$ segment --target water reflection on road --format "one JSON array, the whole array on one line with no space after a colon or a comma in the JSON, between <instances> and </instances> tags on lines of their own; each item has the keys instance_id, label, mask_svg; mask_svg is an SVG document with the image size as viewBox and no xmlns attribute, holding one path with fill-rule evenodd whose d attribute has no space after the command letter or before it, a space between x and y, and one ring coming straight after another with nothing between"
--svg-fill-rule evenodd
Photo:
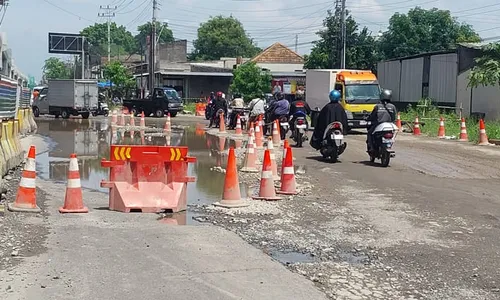
<instances>
[{"instance_id":1,"label":"water reflection on road","mask_svg":"<svg viewBox=\"0 0 500 300\"><path fill-rule=\"evenodd\" d=\"M37 169L41 178L48 179L58 182L66 182L70 153L76 153L78 157L82 187L108 193L108 189L100 187L100 180L108 178L109 169L100 167L101 158L109 159L109 143L112 137L111 127L109 119L103 118L92 118L87 120L79 119L64 120L60 119L43 119L37 120L38 126L38 133L47 138L51 146L50 151L37 155ZM220 151L228 148L231 141L212 136L205 135L204 126L200 124L181 129L173 129L169 139L164 136L152 136L146 133L141 140L141 133L136 131L133 139L130 138L130 132L118 133L115 138L119 139L118 143L132 143L137 144L183 146L189 146L189 155L197 158L197 162L189 165L188 174L196 177L196 183L188 183L188 204L206 204L219 201L222 194L224 174L210 170L215 166L225 167L227 157ZM164 120L152 119L147 119L146 126L162 128ZM242 185L242 194L246 193L246 187Z\"/></svg>"}]
</instances>

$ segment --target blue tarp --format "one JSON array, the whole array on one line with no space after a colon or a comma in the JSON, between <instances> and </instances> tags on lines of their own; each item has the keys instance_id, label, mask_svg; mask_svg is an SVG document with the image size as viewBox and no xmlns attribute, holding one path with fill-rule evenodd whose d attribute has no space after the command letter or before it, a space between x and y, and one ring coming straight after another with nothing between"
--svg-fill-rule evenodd
<instances>
[{"instance_id":1,"label":"blue tarp","mask_svg":"<svg viewBox=\"0 0 500 300\"><path fill-rule=\"evenodd\" d=\"M116 86L109 81L105 82L98 82L98 87L103 88L109 87L112 86Z\"/></svg>"}]
</instances>

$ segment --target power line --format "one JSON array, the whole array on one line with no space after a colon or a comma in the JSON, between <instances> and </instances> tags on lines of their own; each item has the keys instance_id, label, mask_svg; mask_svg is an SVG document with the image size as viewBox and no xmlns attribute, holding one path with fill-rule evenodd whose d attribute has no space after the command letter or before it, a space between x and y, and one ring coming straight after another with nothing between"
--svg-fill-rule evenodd
<instances>
[{"instance_id":1,"label":"power line","mask_svg":"<svg viewBox=\"0 0 500 300\"><path fill-rule=\"evenodd\" d=\"M3 12L2 16L0 20L0 27L2 24L7 11L9 4L9 3L5 1L2 7L3 8Z\"/></svg>"},{"instance_id":2,"label":"power line","mask_svg":"<svg viewBox=\"0 0 500 300\"><path fill-rule=\"evenodd\" d=\"M76 17L80 19L81 20L85 20L92 23L95 21L93 20L91 20L74 13L68 10L53 3L48 0L42 0L45 2L54 7L58 8L58 9Z\"/></svg>"}]
</instances>

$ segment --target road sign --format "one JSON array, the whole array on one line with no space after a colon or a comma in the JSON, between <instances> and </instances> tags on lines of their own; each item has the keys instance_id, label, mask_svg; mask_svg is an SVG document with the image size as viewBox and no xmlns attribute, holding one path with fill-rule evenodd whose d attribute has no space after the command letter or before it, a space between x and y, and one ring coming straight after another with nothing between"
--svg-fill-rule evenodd
<instances>
[{"instance_id":1,"label":"road sign","mask_svg":"<svg viewBox=\"0 0 500 300\"><path fill-rule=\"evenodd\" d=\"M56 54L73 54L75 55L82 54L83 50L86 52L88 51L88 43L85 43L85 49L82 49L82 46L84 38L81 34L60 33L56 33L50 32L48 34L48 52Z\"/></svg>"}]
</instances>

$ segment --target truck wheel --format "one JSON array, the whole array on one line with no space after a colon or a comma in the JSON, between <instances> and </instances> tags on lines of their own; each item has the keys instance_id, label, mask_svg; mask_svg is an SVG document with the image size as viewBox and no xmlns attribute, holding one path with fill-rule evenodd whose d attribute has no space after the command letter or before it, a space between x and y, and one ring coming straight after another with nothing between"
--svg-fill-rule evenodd
<instances>
[{"instance_id":1,"label":"truck wheel","mask_svg":"<svg viewBox=\"0 0 500 300\"><path fill-rule=\"evenodd\" d=\"M81 115L83 119L88 119L90 115L90 113L88 112L84 113L81 114Z\"/></svg>"},{"instance_id":2,"label":"truck wheel","mask_svg":"<svg viewBox=\"0 0 500 300\"><path fill-rule=\"evenodd\" d=\"M35 117L39 117L40 113L39 108L37 107L33 107L33 113Z\"/></svg>"},{"instance_id":3,"label":"truck wheel","mask_svg":"<svg viewBox=\"0 0 500 300\"><path fill-rule=\"evenodd\" d=\"M65 119L69 119L70 115L68 111L66 110L62 110L61 113L62 118Z\"/></svg>"},{"instance_id":4,"label":"truck wheel","mask_svg":"<svg viewBox=\"0 0 500 300\"><path fill-rule=\"evenodd\" d=\"M172 117L176 117L177 116L177 112L171 112L170 115Z\"/></svg>"},{"instance_id":5,"label":"truck wheel","mask_svg":"<svg viewBox=\"0 0 500 300\"><path fill-rule=\"evenodd\" d=\"M158 109L157 111L156 109L155 116L155 117L160 118L164 117L164 111L162 109Z\"/></svg>"}]
</instances>

